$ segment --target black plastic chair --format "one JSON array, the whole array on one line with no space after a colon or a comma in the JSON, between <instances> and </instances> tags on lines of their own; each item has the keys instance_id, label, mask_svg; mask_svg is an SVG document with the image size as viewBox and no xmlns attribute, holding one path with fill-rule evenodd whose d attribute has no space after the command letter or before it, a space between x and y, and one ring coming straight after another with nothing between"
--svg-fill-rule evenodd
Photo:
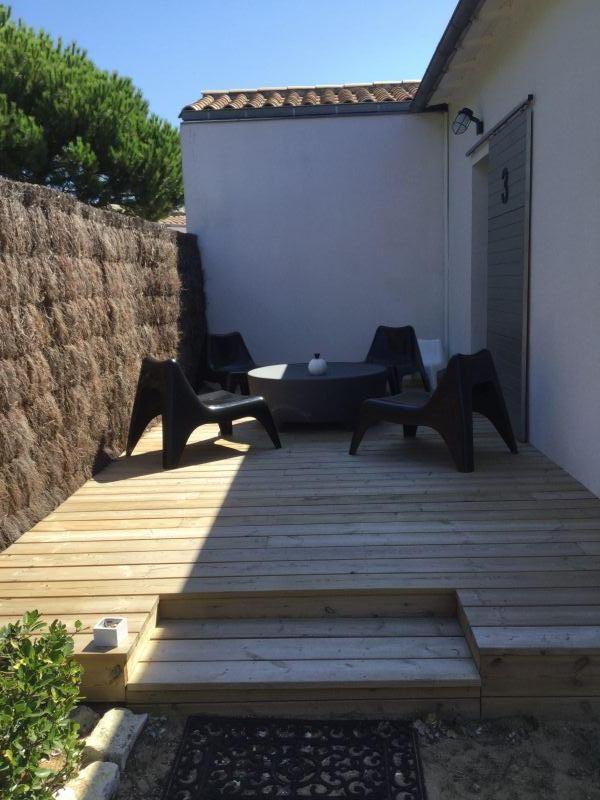
<instances>
[{"instance_id":1,"label":"black plastic chair","mask_svg":"<svg viewBox=\"0 0 600 800\"><path fill-rule=\"evenodd\" d=\"M439 432L448 447L459 471L472 472L474 468L472 412L478 412L489 419L512 452L517 453L517 445L491 354L487 349L472 355L456 355L451 358L434 394L416 390L393 397L370 399L363 403L358 423L352 438L350 454L354 455L367 429L376 422L383 421L403 424L405 437L415 437L419 425L430 427Z\"/></svg>"},{"instance_id":2,"label":"black plastic chair","mask_svg":"<svg viewBox=\"0 0 600 800\"><path fill-rule=\"evenodd\" d=\"M172 469L178 465L188 439L194 429L204 424L218 422L222 436L232 435L232 421L245 417L253 417L263 425L276 449L281 447L279 437L267 404L262 397L245 397L222 390L214 390L204 384L199 394L195 393L178 363L173 359L161 361L153 358L145 358L142 363L133 407L128 436L126 453L129 457L149 422L157 416L162 414L163 464L164 469Z\"/></svg>"},{"instance_id":3,"label":"black plastic chair","mask_svg":"<svg viewBox=\"0 0 600 800\"><path fill-rule=\"evenodd\" d=\"M397 394L402 391L402 383L404 376L420 373L424 387L428 393L431 389L429 377L424 367L416 334L412 326L396 327L378 326L365 361L369 363L381 364L388 368L388 378L391 394Z\"/></svg>"},{"instance_id":4,"label":"black plastic chair","mask_svg":"<svg viewBox=\"0 0 600 800\"><path fill-rule=\"evenodd\" d=\"M247 372L257 366L252 358L241 334L237 331L226 334L209 334L207 338L207 379L217 382L224 389L233 392L239 387L242 394L249 395Z\"/></svg>"}]
</instances>

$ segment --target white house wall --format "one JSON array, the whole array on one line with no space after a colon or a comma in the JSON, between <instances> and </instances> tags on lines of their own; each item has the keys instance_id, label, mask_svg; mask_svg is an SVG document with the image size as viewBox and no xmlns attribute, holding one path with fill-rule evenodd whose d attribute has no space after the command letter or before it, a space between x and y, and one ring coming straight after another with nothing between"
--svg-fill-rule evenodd
<instances>
[{"instance_id":1,"label":"white house wall","mask_svg":"<svg viewBox=\"0 0 600 800\"><path fill-rule=\"evenodd\" d=\"M529 93L534 93L531 230L530 377L529 417L531 442L600 495L600 105L597 98L600 81L600 2L596 0L530 0L506 5L513 8L506 30L483 49L477 68L466 74L465 90L456 94L448 115L451 121L459 108L468 105L483 118L488 130ZM471 272L472 162L464 154L476 137L472 128L464 136L450 136L449 270L450 346L453 351L469 351L472 345L470 311ZM443 84L435 99L443 99ZM451 70L446 80L455 78Z\"/></svg>"},{"instance_id":2,"label":"white house wall","mask_svg":"<svg viewBox=\"0 0 600 800\"><path fill-rule=\"evenodd\" d=\"M206 278L209 327L214 332L241 330L257 362L307 361L316 350L329 359L363 359L377 324L413 324L421 338L442 338L444 331L444 114L430 113L416 116L400 114L270 120L185 123L181 127L188 231L198 235Z\"/></svg>"}]
</instances>

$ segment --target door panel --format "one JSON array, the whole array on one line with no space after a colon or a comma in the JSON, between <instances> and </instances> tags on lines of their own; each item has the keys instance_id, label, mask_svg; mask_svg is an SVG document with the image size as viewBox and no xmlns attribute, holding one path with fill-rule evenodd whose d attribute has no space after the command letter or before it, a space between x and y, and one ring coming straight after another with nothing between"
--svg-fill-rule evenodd
<instances>
[{"instance_id":1,"label":"door panel","mask_svg":"<svg viewBox=\"0 0 600 800\"><path fill-rule=\"evenodd\" d=\"M488 204L487 315L487 345L493 355L516 436L521 441L527 441L527 348L529 265L529 222L530 208L532 111L528 107L508 121L489 141Z\"/></svg>"}]
</instances>

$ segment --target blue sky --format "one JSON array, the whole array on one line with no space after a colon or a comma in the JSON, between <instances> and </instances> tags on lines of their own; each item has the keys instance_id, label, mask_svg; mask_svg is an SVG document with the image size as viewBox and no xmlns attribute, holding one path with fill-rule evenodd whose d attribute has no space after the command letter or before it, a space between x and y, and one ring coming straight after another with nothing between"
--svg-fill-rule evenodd
<instances>
[{"instance_id":1,"label":"blue sky","mask_svg":"<svg viewBox=\"0 0 600 800\"><path fill-rule=\"evenodd\" d=\"M261 86L314 85L420 78L455 6L457 0L170 0L9 0L15 19L19 17L35 28L42 27L53 36L77 42L99 66L130 76L147 98L153 111L175 123L184 104L197 99L204 88L241 88Z\"/></svg>"}]
</instances>

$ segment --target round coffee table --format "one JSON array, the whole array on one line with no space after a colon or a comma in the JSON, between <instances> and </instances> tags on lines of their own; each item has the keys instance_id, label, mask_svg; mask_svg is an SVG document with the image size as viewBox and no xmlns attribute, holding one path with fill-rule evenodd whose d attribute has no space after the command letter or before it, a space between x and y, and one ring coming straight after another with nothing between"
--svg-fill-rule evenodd
<instances>
[{"instance_id":1,"label":"round coffee table","mask_svg":"<svg viewBox=\"0 0 600 800\"><path fill-rule=\"evenodd\" d=\"M249 393L264 397L278 426L287 423L339 423L353 426L357 419L361 404L367 398L384 396L386 392L387 371L385 366L374 364L342 362L329 363L325 375L314 376L309 373L306 364L283 364L261 367L248 371Z\"/></svg>"}]
</instances>

